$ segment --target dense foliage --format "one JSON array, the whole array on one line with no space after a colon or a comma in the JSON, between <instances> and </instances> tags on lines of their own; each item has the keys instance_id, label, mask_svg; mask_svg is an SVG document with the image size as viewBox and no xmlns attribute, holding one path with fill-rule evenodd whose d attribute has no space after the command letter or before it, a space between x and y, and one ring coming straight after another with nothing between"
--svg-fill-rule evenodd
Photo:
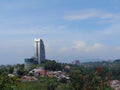
<instances>
[{"instance_id":1,"label":"dense foliage","mask_svg":"<svg viewBox=\"0 0 120 90\"><path fill-rule=\"evenodd\" d=\"M17 86L20 81L17 77L12 77L4 76L0 76L0 90L12 90L17 87Z\"/></svg>"},{"instance_id":2,"label":"dense foliage","mask_svg":"<svg viewBox=\"0 0 120 90\"><path fill-rule=\"evenodd\" d=\"M53 71L58 70L62 70L61 65L62 64L58 63L54 60L50 61L51 60L47 60L44 62L44 66L46 70L52 70Z\"/></svg>"},{"instance_id":3,"label":"dense foliage","mask_svg":"<svg viewBox=\"0 0 120 90\"><path fill-rule=\"evenodd\" d=\"M62 63L58 63L54 60L50 61L51 60L47 60L47 61L39 65L33 67L35 68L39 66L44 66L46 70L54 71L58 70L58 71L60 70L66 73L67 73L70 78L70 80L68 81L64 78L58 81L57 78L41 77L36 77L40 80L36 81L28 82L22 82L20 81L20 77L24 75L28 75L26 74L29 72L25 71L23 63L22 65L10 66L4 66L0 68L0 90L114 90L106 83L110 80L111 80L115 79L120 80L120 63L119 61L111 62L100 62L86 63L79 65L68 64ZM13 73L14 69L15 66L17 69L17 76L12 77L8 77L8 74ZM71 68L65 68L66 65L70 67Z\"/></svg>"}]
</instances>

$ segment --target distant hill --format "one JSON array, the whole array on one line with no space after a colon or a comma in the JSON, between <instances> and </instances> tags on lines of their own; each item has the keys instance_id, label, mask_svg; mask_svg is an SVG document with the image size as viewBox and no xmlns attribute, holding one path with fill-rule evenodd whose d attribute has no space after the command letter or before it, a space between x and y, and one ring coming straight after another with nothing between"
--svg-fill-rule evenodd
<instances>
[{"instance_id":1,"label":"distant hill","mask_svg":"<svg viewBox=\"0 0 120 90\"><path fill-rule=\"evenodd\" d=\"M120 59L116 59L116 60L113 61L115 62L120 62Z\"/></svg>"}]
</instances>

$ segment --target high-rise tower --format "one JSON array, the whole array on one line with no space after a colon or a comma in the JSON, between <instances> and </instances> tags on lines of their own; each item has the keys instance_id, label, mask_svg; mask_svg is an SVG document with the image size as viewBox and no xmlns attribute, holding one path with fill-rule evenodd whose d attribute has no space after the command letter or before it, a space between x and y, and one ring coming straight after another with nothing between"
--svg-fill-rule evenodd
<instances>
[{"instance_id":1,"label":"high-rise tower","mask_svg":"<svg viewBox=\"0 0 120 90\"><path fill-rule=\"evenodd\" d=\"M41 38L40 40L39 37L37 40L35 37L34 41L35 45L35 58L38 62L38 64L39 64L45 60L45 51L44 44Z\"/></svg>"}]
</instances>

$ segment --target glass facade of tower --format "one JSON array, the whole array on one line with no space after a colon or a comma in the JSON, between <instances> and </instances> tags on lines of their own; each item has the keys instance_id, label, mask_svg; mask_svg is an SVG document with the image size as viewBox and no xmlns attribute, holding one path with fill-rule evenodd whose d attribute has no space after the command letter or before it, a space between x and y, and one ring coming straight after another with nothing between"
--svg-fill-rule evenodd
<instances>
[{"instance_id":1,"label":"glass facade of tower","mask_svg":"<svg viewBox=\"0 0 120 90\"><path fill-rule=\"evenodd\" d=\"M39 64L45 60L45 51L44 44L42 40L43 39L34 39L35 47L35 57Z\"/></svg>"},{"instance_id":2,"label":"glass facade of tower","mask_svg":"<svg viewBox=\"0 0 120 90\"><path fill-rule=\"evenodd\" d=\"M31 65L36 64L40 64L40 63L45 61L45 49L44 44L42 40L43 39L34 39L35 49L35 53L34 57L30 58L27 58L23 61L25 61L25 69L28 70L30 69Z\"/></svg>"}]
</instances>

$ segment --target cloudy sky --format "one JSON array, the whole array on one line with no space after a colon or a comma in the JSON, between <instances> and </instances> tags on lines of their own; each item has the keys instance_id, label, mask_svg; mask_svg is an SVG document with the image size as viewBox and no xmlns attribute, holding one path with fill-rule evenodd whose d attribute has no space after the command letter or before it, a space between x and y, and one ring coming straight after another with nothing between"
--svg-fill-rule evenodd
<instances>
[{"instance_id":1,"label":"cloudy sky","mask_svg":"<svg viewBox=\"0 0 120 90\"><path fill-rule=\"evenodd\" d=\"M120 0L0 0L0 64L9 64L24 63L24 58L28 58L34 56L34 38L39 38L43 39L46 49L46 58L48 59L52 59L56 60L60 62L70 62L74 60L79 60L82 62L92 61L107 60L111 60L115 59L120 58Z\"/></svg>"}]
</instances>

